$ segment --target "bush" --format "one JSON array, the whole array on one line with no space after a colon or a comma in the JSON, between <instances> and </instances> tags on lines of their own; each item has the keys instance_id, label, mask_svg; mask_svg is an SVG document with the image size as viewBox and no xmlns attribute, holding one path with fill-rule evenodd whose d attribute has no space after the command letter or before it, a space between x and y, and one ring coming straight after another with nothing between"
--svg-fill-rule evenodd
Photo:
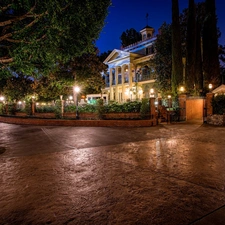
<instances>
[{"instance_id":1,"label":"bush","mask_svg":"<svg viewBox=\"0 0 225 225\"><path fill-rule=\"evenodd\" d=\"M106 105L104 106L105 110L106 113L115 112L127 113L136 112L140 112L141 106L142 103L137 101L132 101L134 102L128 102L121 104L117 104L119 103L113 102L112 104Z\"/></svg>"},{"instance_id":2,"label":"bush","mask_svg":"<svg viewBox=\"0 0 225 225\"><path fill-rule=\"evenodd\" d=\"M55 112L55 106L48 106L44 105L46 106L40 106L36 107L36 112L39 113L51 113Z\"/></svg>"},{"instance_id":3,"label":"bush","mask_svg":"<svg viewBox=\"0 0 225 225\"><path fill-rule=\"evenodd\" d=\"M142 119L143 118L147 118L145 117L149 116L150 110L149 99L146 98L142 99L142 101L140 111Z\"/></svg>"},{"instance_id":4,"label":"bush","mask_svg":"<svg viewBox=\"0 0 225 225\"><path fill-rule=\"evenodd\" d=\"M88 105L84 105L78 106L78 109L79 113L85 112L89 113L93 113L97 112L97 107L96 105L86 104ZM75 113L76 111L76 106L74 105L69 105L65 107L64 112L68 112Z\"/></svg>"},{"instance_id":5,"label":"bush","mask_svg":"<svg viewBox=\"0 0 225 225\"><path fill-rule=\"evenodd\" d=\"M213 114L217 114L222 115L224 112L225 114L225 95L218 95L214 97L212 101L213 113Z\"/></svg>"}]
</instances>

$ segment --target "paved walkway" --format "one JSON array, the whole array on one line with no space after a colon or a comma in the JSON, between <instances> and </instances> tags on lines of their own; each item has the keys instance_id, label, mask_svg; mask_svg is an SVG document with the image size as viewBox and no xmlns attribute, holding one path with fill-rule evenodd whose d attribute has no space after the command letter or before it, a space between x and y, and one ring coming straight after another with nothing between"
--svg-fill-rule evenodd
<instances>
[{"instance_id":1,"label":"paved walkway","mask_svg":"<svg viewBox=\"0 0 225 225\"><path fill-rule=\"evenodd\" d=\"M95 225L134 224L147 225L214 224L225 224L225 189L225 128L202 125L198 123L162 125L156 127L134 128L75 127L25 126L0 123L0 213L0 224L60 224Z\"/></svg>"}]
</instances>

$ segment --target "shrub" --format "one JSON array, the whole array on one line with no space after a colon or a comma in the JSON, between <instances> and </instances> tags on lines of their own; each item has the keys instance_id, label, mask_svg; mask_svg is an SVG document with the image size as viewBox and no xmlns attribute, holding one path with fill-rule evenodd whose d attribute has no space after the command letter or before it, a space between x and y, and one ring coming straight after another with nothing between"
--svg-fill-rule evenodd
<instances>
[{"instance_id":1,"label":"shrub","mask_svg":"<svg viewBox=\"0 0 225 225\"><path fill-rule=\"evenodd\" d=\"M142 101L140 111L142 119L143 118L147 118L145 117L149 116L150 110L149 99L146 98L142 99Z\"/></svg>"},{"instance_id":2,"label":"shrub","mask_svg":"<svg viewBox=\"0 0 225 225\"><path fill-rule=\"evenodd\" d=\"M214 114L218 114L222 115L225 111L225 95L218 95L214 97L212 101L213 113Z\"/></svg>"},{"instance_id":3,"label":"shrub","mask_svg":"<svg viewBox=\"0 0 225 225\"><path fill-rule=\"evenodd\" d=\"M44 105L46 106L40 106L36 107L36 112L39 113L51 113L55 112L55 106L48 106Z\"/></svg>"},{"instance_id":4,"label":"shrub","mask_svg":"<svg viewBox=\"0 0 225 225\"><path fill-rule=\"evenodd\" d=\"M87 112L92 113L97 112L97 107L96 105L86 104L88 105L84 105L78 106L78 109L79 113L83 112ZM76 106L74 105L69 105L65 107L64 112L68 112L75 113L76 111Z\"/></svg>"},{"instance_id":5,"label":"shrub","mask_svg":"<svg viewBox=\"0 0 225 225\"><path fill-rule=\"evenodd\" d=\"M121 104L120 104L116 102L111 103L113 104L106 105L104 106L105 110L106 113L115 112L131 113L132 112L140 112L141 106L142 103L137 101L132 101L134 102L128 102Z\"/></svg>"}]
</instances>

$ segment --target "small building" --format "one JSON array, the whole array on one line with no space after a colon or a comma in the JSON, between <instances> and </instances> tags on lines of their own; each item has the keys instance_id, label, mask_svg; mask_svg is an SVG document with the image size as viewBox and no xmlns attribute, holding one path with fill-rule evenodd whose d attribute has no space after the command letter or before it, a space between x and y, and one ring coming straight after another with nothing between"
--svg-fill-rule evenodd
<instances>
[{"instance_id":1,"label":"small building","mask_svg":"<svg viewBox=\"0 0 225 225\"><path fill-rule=\"evenodd\" d=\"M90 104L96 104L96 101L101 98L103 99L103 103L109 104L108 103L108 95L106 94L88 94L86 97L87 103Z\"/></svg>"},{"instance_id":2,"label":"small building","mask_svg":"<svg viewBox=\"0 0 225 225\"><path fill-rule=\"evenodd\" d=\"M103 90L103 93L109 95L109 101L115 101L121 103L128 101L139 100L143 98L148 98L156 80L156 74L155 70L150 61L154 56L155 51L154 44L157 37L154 34L154 28L147 26L140 31L142 36L142 40L138 42L121 49L114 49L108 57L103 61L108 67L107 75L105 73L105 80L106 86Z\"/></svg>"}]
</instances>

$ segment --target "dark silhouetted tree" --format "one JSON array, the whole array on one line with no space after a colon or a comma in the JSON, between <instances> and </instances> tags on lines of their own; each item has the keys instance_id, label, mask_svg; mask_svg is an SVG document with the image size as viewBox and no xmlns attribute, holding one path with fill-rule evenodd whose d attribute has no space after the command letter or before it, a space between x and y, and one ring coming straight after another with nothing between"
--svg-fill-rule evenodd
<instances>
[{"instance_id":1,"label":"dark silhouetted tree","mask_svg":"<svg viewBox=\"0 0 225 225\"><path fill-rule=\"evenodd\" d=\"M142 37L140 33L138 32L133 28L129 29L128 29L124 32L122 34L120 38L122 46L123 47L125 47L136 42L140 41Z\"/></svg>"},{"instance_id":2,"label":"dark silhouetted tree","mask_svg":"<svg viewBox=\"0 0 225 225\"><path fill-rule=\"evenodd\" d=\"M181 83L182 85L183 79L183 69L182 58L181 39L180 23L179 18L179 9L178 0L172 0L172 92L174 95L175 97L177 94L178 88Z\"/></svg>"},{"instance_id":3,"label":"dark silhouetted tree","mask_svg":"<svg viewBox=\"0 0 225 225\"><path fill-rule=\"evenodd\" d=\"M202 38L203 42L203 63L204 81L204 85L207 90L207 88L209 83L212 83L214 87L216 87L221 84L220 68L219 64L218 47L218 37L217 22L215 4L215 0L205 0L205 18L203 26L203 34Z\"/></svg>"}]
</instances>

